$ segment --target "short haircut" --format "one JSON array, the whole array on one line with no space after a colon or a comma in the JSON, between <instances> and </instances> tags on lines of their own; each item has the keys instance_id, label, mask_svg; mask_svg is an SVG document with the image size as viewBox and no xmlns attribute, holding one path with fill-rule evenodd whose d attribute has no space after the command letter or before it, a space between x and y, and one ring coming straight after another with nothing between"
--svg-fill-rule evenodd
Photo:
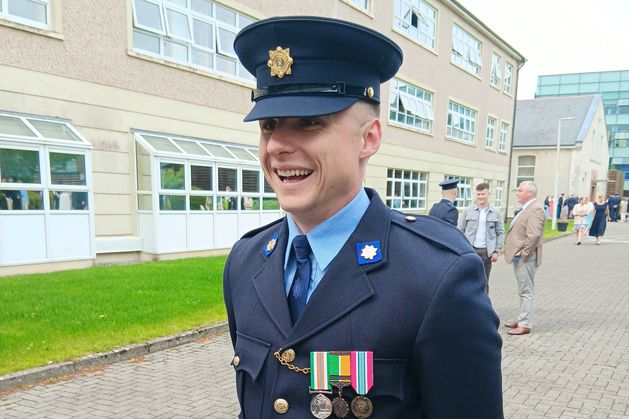
<instances>
[{"instance_id":1,"label":"short haircut","mask_svg":"<svg viewBox=\"0 0 629 419\"><path fill-rule=\"evenodd\" d=\"M537 196L537 186L535 182L531 181L523 181L522 180L521 185L524 185L527 189L533 196Z\"/></svg>"},{"instance_id":2,"label":"short haircut","mask_svg":"<svg viewBox=\"0 0 629 419\"><path fill-rule=\"evenodd\" d=\"M475 189L478 191L487 190L489 189L489 184L484 182L479 184L478 184Z\"/></svg>"}]
</instances>

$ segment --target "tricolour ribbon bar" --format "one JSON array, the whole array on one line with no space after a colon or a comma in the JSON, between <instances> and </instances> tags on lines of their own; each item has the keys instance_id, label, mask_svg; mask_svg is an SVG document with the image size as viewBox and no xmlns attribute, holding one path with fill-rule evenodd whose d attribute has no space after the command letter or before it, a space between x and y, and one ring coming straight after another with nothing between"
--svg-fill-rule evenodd
<instances>
[{"instance_id":1,"label":"tricolour ribbon bar","mask_svg":"<svg viewBox=\"0 0 629 419\"><path fill-rule=\"evenodd\" d=\"M310 390L314 392L328 391L331 390L329 378L329 352L310 352L311 380Z\"/></svg>"},{"instance_id":2,"label":"tricolour ribbon bar","mask_svg":"<svg viewBox=\"0 0 629 419\"><path fill-rule=\"evenodd\" d=\"M351 384L358 395L366 395L373 385L373 353L370 351L352 351L350 354Z\"/></svg>"},{"instance_id":3,"label":"tricolour ribbon bar","mask_svg":"<svg viewBox=\"0 0 629 419\"><path fill-rule=\"evenodd\" d=\"M350 369L351 371L350 352L341 353L335 352L331 352L329 355L329 374L331 382L344 382L349 383L351 374Z\"/></svg>"}]
</instances>

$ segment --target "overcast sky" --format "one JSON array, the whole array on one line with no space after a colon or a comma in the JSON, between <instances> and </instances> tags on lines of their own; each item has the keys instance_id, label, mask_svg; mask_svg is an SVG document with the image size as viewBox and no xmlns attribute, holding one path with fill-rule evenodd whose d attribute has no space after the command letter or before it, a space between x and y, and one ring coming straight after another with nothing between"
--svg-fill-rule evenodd
<instances>
[{"instance_id":1,"label":"overcast sky","mask_svg":"<svg viewBox=\"0 0 629 419\"><path fill-rule=\"evenodd\" d=\"M528 99L534 97L538 75L595 71L622 70L629 70L629 0L459 0L459 2L526 58L527 62L520 71L520 79L518 89L518 99Z\"/></svg>"}]
</instances>

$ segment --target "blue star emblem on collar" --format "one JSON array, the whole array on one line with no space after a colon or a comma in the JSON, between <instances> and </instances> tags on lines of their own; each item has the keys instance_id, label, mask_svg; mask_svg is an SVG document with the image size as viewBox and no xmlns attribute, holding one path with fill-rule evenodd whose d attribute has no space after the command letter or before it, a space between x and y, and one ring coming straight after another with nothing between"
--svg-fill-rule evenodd
<instances>
[{"instance_id":1,"label":"blue star emblem on collar","mask_svg":"<svg viewBox=\"0 0 629 419\"><path fill-rule=\"evenodd\" d=\"M382 260L382 254L380 245L379 241L374 241L370 242L356 243L357 260L360 265L368 264L377 262Z\"/></svg>"},{"instance_id":2,"label":"blue star emblem on collar","mask_svg":"<svg viewBox=\"0 0 629 419\"><path fill-rule=\"evenodd\" d=\"M266 245L263 249L264 252L266 256L270 256L271 254L274 250L277 244L279 237L278 233L276 232L275 231L271 239Z\"/></svg>"}]
</instances>

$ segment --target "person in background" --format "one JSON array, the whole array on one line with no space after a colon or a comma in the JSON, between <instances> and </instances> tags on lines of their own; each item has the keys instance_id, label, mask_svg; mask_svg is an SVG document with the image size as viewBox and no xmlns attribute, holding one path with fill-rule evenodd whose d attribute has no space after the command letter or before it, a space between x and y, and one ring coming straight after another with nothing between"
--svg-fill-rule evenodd
<instances>
[{"instance_id":1,"label":"person in background","mask_svg":"<svg viewBox=\"0 0 629 419\"><path fill-rule=\"evenodd\" d=\"M608 209L610 222L616 222L618 221L620 217L619 216L620 198L618 194L613 194L608 197Z\"/></svg>"},{"instance_id":2,"label":"person in background","mask_svg":"<svg viewBox=\"0 0 629 419\"><path fill-rule=\"evenodd\" d=\"M594 216L589 231L589 237L596 237L596 244L599 245L601 244L601 237L603 237L606 229L606 222L609 211L609 206L603 195L599 195L597 202L594 203Z\"/></svg>"},{"instance_id":3,"label":"person in background","mask_svg":"<svg viewBox=\"0 0 629 419\"><path fill-rule=\"evenodd\" d=\"M579 203L579 199L573 194L572 193L568 199L567 198L566 204L568 208L567 218L572 218L573 216L573 210L575 205Z\"/></svg>"},{"instance_id":4,"label":"person in background","mask_svg":"<svg viewBox=\"0 0 629 419\"><path fill-rule=\"evenodd\" d=\"M482 263L461 232L432 217L407 215L387 207L374 190L362 186L368 161L379 150L383 138L378 103L388 104L388 96L380 97L380 85L393 77L402 63L402 53L398 46L384 35L354 23L325 17L283 16L256 21L237 34L233 47L244 68L256 77L256 88L251 97L255 104L244 120L259 123L259 160L265 176L287 216L246 234L233 246L224 268L223 289L230 336L233 344L237 394L243 419L277 418L344 417L379 419L452 418L502 418L501 345L497 318L484 291L485 281ZM352 364L360 368L337 368L337 378L330 377L328 367Z\"/></svg>"},{"instance_id":5,"label":"person in background","mask_svg":"<svg viewBox=\"0 0 629 419\"><path fill-rule=\"evenodd\" d=\"M592 203L588 201L586 197L582 197L579 203L573 207L574 223L574 229L576 232L576 244L581 246L581 240L583 236L586 232L588 227L588 223L587 219L588 215L594 211L594 207Z\"/></svg>"},{"instance_id":6,"label":"person in background","mask_svg":"<svg viewBox=\"0 0 629 419\"><path fill-rule=\"evenodd\" d=\"M489 278L492 266L498 259L504 242L504 226L502 217L498 209L492 207L489 203L489 185L486 183L481 183L476 186L476 201L475 205L467 208L459 218L458 225L483 262L487 281L486 292L489 293Z\"/></svg>"},{"instance_id":7,"label":"person in background","mask_svg":"<svg viewBox=\"0 0 629 419\"><path fill-rule=\"evenodd\" d=\"M447 179L438 184L442 189L441 193L442 198L439 202L435 203L429 212L429 215L443 220L457 227L458 217L458 211L455 204L458 191L458 183L461 179Z\"/></svg>"},{"instance_id":8,"label":"person in background","mask_svg":"<svg viewBox=\"0 0 629 419\"><path fill-rule=\"evenodd\" d=\"M516 320L506 322L505 326L509 328L508 335L524 335L530 333L533 323L535 297L534 280L537 269L541 264L542 258L542 242L546 219L543 209L542 203L537 201L537 185L530 181L522 181L518 187L517 194L517 201L522 204L522 208L511 222L506 238L505 257L507 263L512 264L517 281L520 304L520 312Z\"/></svg>"},{"instance_id":9,"label":"person in background","mask_svg":"<svg viewBox=\"0 0 629 419\"><path fill-rule=\"evenodd\" d=\"M623 222L626 222L628 217L629 217L627 200L625 197L622 197L620 205L620 215Z\"/></svg>"},{"instance_id":10,"label":"person in background","mask_svg":"<svg viewBox=\"0 0 629 419\"><path fill-rule=\"evenodd\" d=\"M556 215L557 219L560 219L561 217L561 212L563 208L564 204L564 193L562 193L559 197L556 203Z\"/></svg>"}]
</instances>

